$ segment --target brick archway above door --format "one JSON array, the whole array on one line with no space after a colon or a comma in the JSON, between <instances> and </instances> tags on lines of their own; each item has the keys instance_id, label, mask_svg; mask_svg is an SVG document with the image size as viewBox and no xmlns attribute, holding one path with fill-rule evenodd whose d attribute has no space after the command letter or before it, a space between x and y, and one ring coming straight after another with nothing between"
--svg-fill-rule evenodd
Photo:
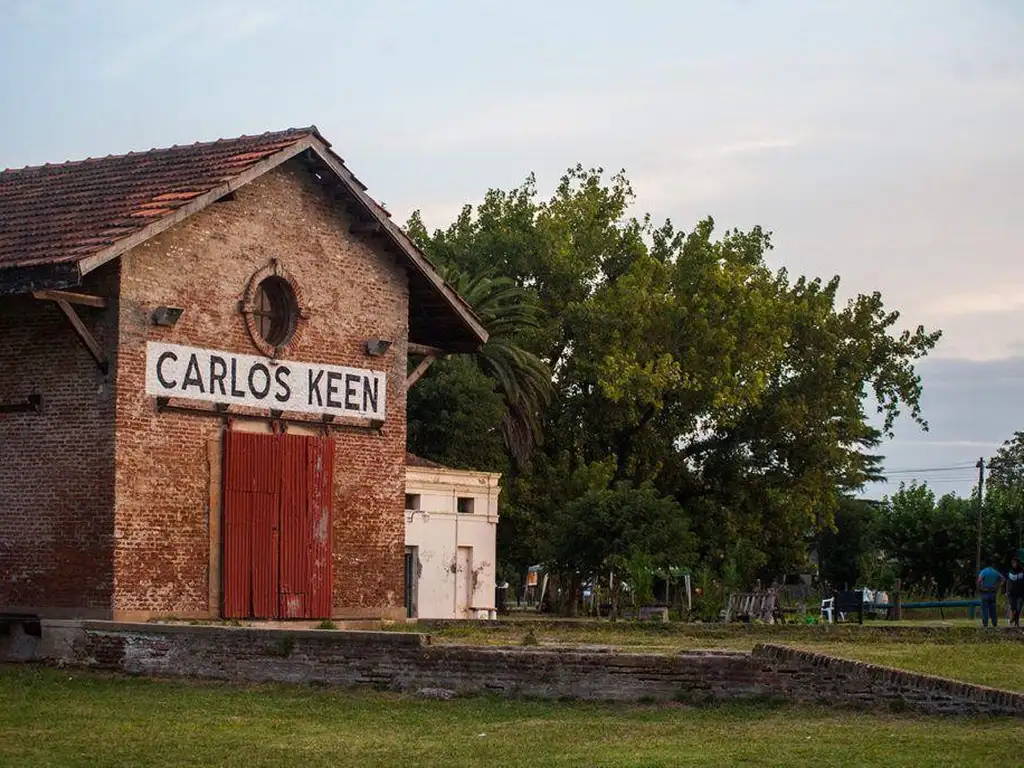
<instances>
[{"instance_id":1,"label":"brick archway above door","mask_svg":"<svg viewBox=\"0 0 1024 768\"><path fill-rule=\"evenodd\" d=\"M297 619L330 618L332 605L331 549L334 440L328 437L248 433L228 430L225 434L223 474L224 512L223 537L223 614L225 618L266 618Z\"/></svg>"}]
</instances>

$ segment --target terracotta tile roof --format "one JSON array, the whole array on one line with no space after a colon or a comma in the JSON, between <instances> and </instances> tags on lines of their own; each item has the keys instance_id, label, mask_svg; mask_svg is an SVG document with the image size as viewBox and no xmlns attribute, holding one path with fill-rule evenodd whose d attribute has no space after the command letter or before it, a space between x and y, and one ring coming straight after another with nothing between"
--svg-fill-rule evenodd
<instances>
[{"instance_id":1,"label":"terracotta tile roof","mask_svg":"<svg viewBox=\"0 0 1024 768\"><path fill-rule=\"evenodd\" d=\"M312 135L323 141L314 127L309 127L101 158L0 171L0 268L78 261L109 246L237 176L265 158Z\"/></svg>"},{"instance_id":2,"label":"terracotta tile roof","mask_svg":"<svg viewBox=\"0 0 1024 768\"><path fill-rule=\"evenodd\" d=\"M447 468L445 466L426 459L409 452L407 452L405 462L406 466L428 468Z\"/></svg>"},{"instance_id":3,"label":"terracotta tile roof","mask_svg":"<svg viewBox=\"0 0 1024 768\"><path fill-rule=\"evenodd\" d=\"M81 161L0 171L0 296L80 285L82 276L196 212L277 165L301 154L307 167L359 212L359 217L408 261L410 285L410 341L456 351L473 351L489 337L470 306L441 277L434 266L366 190L314 126L302 128Z\"/></svg>"}]
</instances>

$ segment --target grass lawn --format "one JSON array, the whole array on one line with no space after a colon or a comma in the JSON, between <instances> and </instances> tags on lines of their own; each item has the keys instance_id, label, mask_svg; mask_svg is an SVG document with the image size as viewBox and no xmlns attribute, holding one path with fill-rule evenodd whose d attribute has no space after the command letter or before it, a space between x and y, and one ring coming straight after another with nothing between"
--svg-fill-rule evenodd
<instances>
[{"instance_id":1,"label":"grass lawn","mask_svg":"<svg viewBox=\"0 0 1024 768\"><path fill-rule=\"evenodd\" d=\"M535 640L540 646L560 647L596 645L611 646L634 652L670 653L685 649L708 648L725 648L748 651L758 640L751 637L730 635L724 636L710 634L702 628L698 631L687 632L683 624L670 627L623 622L596 622L534 624L523 622L515 624L485 625L458 624L435 628L420 628L415 625L397 625L388 628L393 631L415 631L428 633L434 643L504 646L533 645Z\"/></svg>"},{"instance_id":2,"label":"grass lawn","mask_svg":"<svg viewBox=\"0 0 1024 768\"><path fill-rule=\"evenodd\" d=\"M971 623L882 622L860 626L847 624L834 626L686 624L682 623L660 624L629 622L551 620L544 622L533 622L461 623L438 626L398 624L387 627L388 631L427 633L434 643L506 646L533 644L555 647L605 645L638 652L674 652L691 649L711 648L749 650L759 643L826 646L847 643L863 643L872 645L933 643L950 645L971 644L1009 644L1014 640L1004 633L987 632ZM906 633L896 634L884 630L903 626L928 627L929 634Z\"/></svg>"},{"instance_id":3,"label":"grass lawn","mask_svg":"<svg viewBox=\"0 0 1024 768\"><path fill-rule=\"evenodd\" d=\"M0 666L0 765L51 766L282 766L499 765L520 766L792 765L983 766L1017 764L1021 721L1001 718L943 719L902 715L849 713L803 708L750 705L695 710L665 706L622 706L472 698L449 701L428 701L397 695L276 686L247 687L111 677L77 671Z\"/></svg>"}]
</instances>

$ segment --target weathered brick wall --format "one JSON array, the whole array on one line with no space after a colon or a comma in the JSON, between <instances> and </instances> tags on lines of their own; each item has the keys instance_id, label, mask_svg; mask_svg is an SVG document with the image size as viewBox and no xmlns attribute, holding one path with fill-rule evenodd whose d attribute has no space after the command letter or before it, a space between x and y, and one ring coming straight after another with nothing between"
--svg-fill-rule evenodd
<instances>
[{"instance_id":1,"label":"weathered brick wall","mask_svg":"<svg viewBox=\"0 0 1024 768\"><path fill-rule=\"evenodd\" d=\"M239 306L250 276L276 258L297 282L308 315L282 357L290 360L381 369L388 373L387 420L379 435L363 430L336 430L333 549L334 609L336 615L401 613L404 541L403 498L406 354L408 291L404 268L369 239L348 234L349 220L316 184L311 175L292 161L238 190L234 200L217 203L123 256L117 390L115 608L120 618L150 614L207 615L219 609L210 602L210 441L219 439L223 424L216 418L157 411L153 398L145 394L146 341L159 341L259 355L246 330ZM179 306L185 310L175 327L151 326L148 316L159 305ZM393 339L396 343L384 357L368 359L360 345L367 338Z\"/></svg>"},{"instance_id":2,"label":"weathered brick wall","mask_svg":"<svg viewBox=\"0 0 1024 768\"><path fill-rule=\"evenodd\" d=\"M745 653L690 652L673 656L430 645L425 635L409 633L251 630L243 628L135 625L121 626L90 622L77 652L79 662L137 674L187 676L257 682L314 682L342 686L370 685L382 689L405 691L440 689L460 693L492 693L533 697L636 701L641 699L703 701L759 696L766 692L757 668Z\"/></svg>"},{"instance_id":3,"label":"weathered brick wall","mask_svg":"<svg viewBox=\"0 0 1024 768\"><path fill-rule=\"evenodd\" d=\"M431 645L428 636L414 633L305 631L178 625L127 624L87 620L73 630L67 622L44 623L41 640L22 637L6 647L0 637L0 660L36 658L147 675L211 678L245 682L289 682L352 686L367 685L382 689L413 692L429 689L454 693L604 700L705 702L767 697L817 704L911 710L929 714L995 714L1024 716L1024 693L1009 692L771 645L760 645L750 654L735 652L686 652L674 655L617 653L591 650L562 650Z\"/></svg>"},{"instance_id":4,"label":"weathered brick wall","mask_svg":"<svg viewBox=\"0 0 1024 768\"><path fill-rule=\"evenodd\" d=\"M118 270L113 263L88 276L80 291L106 297L110 303L106 309L76 307L79 315L110 358L111 370L104 376L57 305L25 296L0 298L0 403L23 401L31 393L42 396L42 412L0 413L0 610L47 610L51 614L108 616L111 608L113 527L114 371L116 360Z\"/></svg>"},{"instance_id":5,"label":"weathered brick wall","mask_svg":"<svg viewBox=\"0 0 1024 768\"><path fill-rule=\"evenodd\" d=\"M775 645L760 645L755 648L751 657L762 667L762 680L774 693L787 698L817 704L841 703L856 706L882 706L908 709L931 714L1009 714L1024 716L1024 694L994 689L982 686L860 662Z\"/></svg>"}]
</instances>

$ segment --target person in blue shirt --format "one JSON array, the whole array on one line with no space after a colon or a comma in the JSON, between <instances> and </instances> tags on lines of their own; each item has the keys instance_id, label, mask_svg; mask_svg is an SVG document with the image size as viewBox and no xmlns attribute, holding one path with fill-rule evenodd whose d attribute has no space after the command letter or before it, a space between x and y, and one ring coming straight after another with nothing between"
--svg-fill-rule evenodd
<instances>
[{"instance_id":1,"label":"person in blue shirt","mask_svg":"<svg viewBox=\"0 0 1024 768\"><path fill-rule=\"evenodd\" d=\"M996 599L999 588L1003 582L1003 575L994 568L992 560L986 560L986 567L979 572L977 579L981 600L983 626L987 627L990 618L993 627L997 627Z\"/></svg>"}]
</instances>

